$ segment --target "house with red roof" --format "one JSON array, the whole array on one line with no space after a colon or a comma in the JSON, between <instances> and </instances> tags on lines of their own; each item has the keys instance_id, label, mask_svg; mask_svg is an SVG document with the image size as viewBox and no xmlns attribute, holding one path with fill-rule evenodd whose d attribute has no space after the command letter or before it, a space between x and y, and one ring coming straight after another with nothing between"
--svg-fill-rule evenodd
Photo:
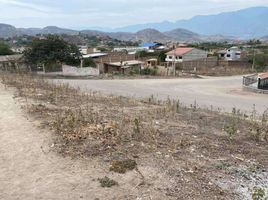
<instances>
[{"instance_id":1,"label":"house with red roof","mask_svg":"<svg viewBox=\"0 0 268 200\"><path fill-rule=\"evenodd\" d=\"M258 89L263 89L268 90L268 72L264 73L262 73L258 74Z\"/></svg>"},{"instance_id":2,"label":"house with red roof","mask_svg":"<svg viewBox=\"0 0 268 200\"><path fill-rule=\"evenodd\" d=\"M166 62L178 62L189 61L201 59L207 58L208 52L206 51L194 48L184 47L179 47L181 48L177 48L171 51L166 53Z\"/></svg>"}]
</instances>

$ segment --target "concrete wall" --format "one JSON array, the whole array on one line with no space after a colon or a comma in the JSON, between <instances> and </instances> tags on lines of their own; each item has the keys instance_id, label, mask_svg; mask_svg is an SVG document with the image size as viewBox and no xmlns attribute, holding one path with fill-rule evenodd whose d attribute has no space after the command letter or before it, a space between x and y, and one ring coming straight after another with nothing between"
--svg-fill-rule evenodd
<instances>
[{"instance_id":1,"label":"concrete wall","mask_svg":"<svg viewBox=\"0 0 268 200\"><path fill-rule=\"evenodd\" d=\"M199 70L197 71L204 70L210 68L216 67L218 64L218 58L216 57L208 57L210 58L206 58L190 61L184 61L184 62L179 64L178 67L179 68L183 70L190 71L195 70L193 69Z\"/></svg>"},{"instance_id":2,"label":"concrete wall","mask_svg":"<svg viewBox=\"0 0 268 200\"><path fill-rule=\"evenodd\" d=\"M167 61L165 62L182 62L195 60L207 58L208 53L206 51L197 49L193 49L193 50L181 56L167 55L165 60Z\"/></svg>"},{"instance_id":3,"label":"concrete wall","mask_svg":"<svg viewBox=\"0 0 268 200\"><path fill-rule=\"evenodd\" d=\"M79 68L66 65L63 65L62 68L62 75L65 76L99 76L100 73L99 70L100 69L88 67L83 68Z\"/></svg>"},{"instance_id":4,"label":"concrete wall","mask_svg":"<svg viewBox=\"0 0 268 200\"><path fill-rule=\"evenodd\" d=\"M251 68L252 66L249 62L245 61L231 61L219 60L219 66L230 67L245 68Z\"/></svg>"},{"instance_id":5,"label":"concrete wall","mask_svg":"<svg viewBox=\"0 0 268 200\"><path fill-rule=\"evenodd\" d=\"M197 49L193 49L193 50L189 52L182 56L182 60L185 61L189 61L194 60L207 58L208 53L205 51Z\"/></svg>"}]
</instances>

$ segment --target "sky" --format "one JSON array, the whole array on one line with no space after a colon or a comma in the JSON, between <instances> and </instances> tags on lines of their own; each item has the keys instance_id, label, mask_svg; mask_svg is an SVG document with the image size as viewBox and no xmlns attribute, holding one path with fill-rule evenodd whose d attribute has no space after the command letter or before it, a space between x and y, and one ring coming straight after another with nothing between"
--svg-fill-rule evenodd
<instances>
[{"instance_id":1,"label":"sky","mask_svg":"<svg viewBox=\"0 0 268 200\"><path fill-rule=\"evenodd\" d=\"M202 15L215 14L227 11L233 11L249 7L264 6L268 6L268 0L0 0L0 23L5 23L13 25L17 27L36 27L41 28L49 25L53 25L67 28L80 29L100 27L111 28L117 28L129 25L153 22L172 21L183 19L188 19L197 15Z\"/></svg>"}]
</instances>

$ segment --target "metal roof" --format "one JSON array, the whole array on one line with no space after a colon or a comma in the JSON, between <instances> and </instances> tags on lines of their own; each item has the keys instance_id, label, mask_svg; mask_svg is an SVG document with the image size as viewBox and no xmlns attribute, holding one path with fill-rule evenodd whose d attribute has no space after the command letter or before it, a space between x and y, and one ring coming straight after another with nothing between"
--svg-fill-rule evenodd
<instances>
[{"instance_id":1,"label":"metal roof","mask_svg":"<svg viewBox=\"0 0 268 200\"><path fill-rule=\"evenodd\" d=\"M142 47L154 47L158 45L160 45L160 43L152 42L146 42L144 43L143 43L139 46Z\"/></svg>"},{"instance_id":2,"label":"metal roof","mask_svg":"<svg viewBox=\"0 0 268 200\"><path fill-rule=\"evenodd\" d=\"M176 48L176 49L171 51L165 54L170 55L181 56L193 50L195 48Z\"/></svg>"},{"instance_id":3,"label":"metal roof","mask_svg":"<svg viewBox=\"0 0 268 200\"><path fill-rule=\"evenodd\" d=\"M109 54L105 53L93 53L91 54L83 55L83 58L95 58L105 56Z\"/></svg>"}]
</instances>

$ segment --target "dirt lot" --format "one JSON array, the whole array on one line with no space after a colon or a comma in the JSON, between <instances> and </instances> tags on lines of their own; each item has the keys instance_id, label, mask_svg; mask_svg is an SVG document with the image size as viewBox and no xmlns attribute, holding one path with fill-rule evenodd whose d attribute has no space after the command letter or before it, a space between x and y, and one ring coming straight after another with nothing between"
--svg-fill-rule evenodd
<instances>
[{"instance_id":1,"label":"dirt lot","mask_svg":"<svg viewBox=\"0 0 268 200\"><path fill-rule=\"evenodd\" d=\"M41 121L31 118L21 109L21 105L25 105L25 101L21 99L14 99L15 89L5 89L1 83L0 86L0 148L0 199L9 200L56 199L66 200L81 199L95 200L120 199L165 199L165 195L161 194L161 191L152 191L153 189L147 186L140 190L139 184L143 181L140 175L137 171L129 172L125 175L109 172L109 162L96 158L76 158L65 157L53 151L53 136L50 130L39 127L43 126ZM164 187L162 180L169 181L165 174L148 165L140 165L139 169L148 180L155 187ZM118 181L120 185L113 189L101 187L97 179L107 176Z\"/></svg>"},{"instance_id":2,"label":"dirt lot","mask_svg":"<svg viewBox=\"0 0 268 200\"><path fill-rule=\"evenodd\" d=\"M179 199L251 199L252 194L260 195L268 190L268 151L267 147L268 137L268 116L263 116L262 122L255 122L254 115L249 116L236 112L231 115L223 115L209 110L199 109L194 105L190 108L186 108L176 101L161 102L153 98L141 101L115 96L103 96L96 93L84 93L64 85L54 85L35 77L10 75L3 78L3 82L18 89L5 88L0 84L0 125L1 129L0 140L0 199L120 199L168 199L172 200ZM112 187L106 188L107 184Z\"/></svg>"},{"instance_id":3,"label":"dirt lot","mask_svg":"<svg viewBox=\"0 0 268 200\"><path fill-rule=\"evenodd\" d=\"M78 87L85 91L99 91L106 94L112 94L142 98L153 95L157 98L166 100L169 97L173 99L178 99L185 104L188 105L192 104L196 101L197 104L203 107L209 107L213 106L214 109L220 108L226 111L230 111L234 108L249 112L252 112L253 108L253 104L255 104L255 109L262 114L268 107L268 95L250 93L242 91L242 76L234 76L232 77L206 77L202 79L182 79L184 78L176 79L146 79L124 80L58 80L58 81L69 84L72 86Z\"/></svg>"}]
</instances>

